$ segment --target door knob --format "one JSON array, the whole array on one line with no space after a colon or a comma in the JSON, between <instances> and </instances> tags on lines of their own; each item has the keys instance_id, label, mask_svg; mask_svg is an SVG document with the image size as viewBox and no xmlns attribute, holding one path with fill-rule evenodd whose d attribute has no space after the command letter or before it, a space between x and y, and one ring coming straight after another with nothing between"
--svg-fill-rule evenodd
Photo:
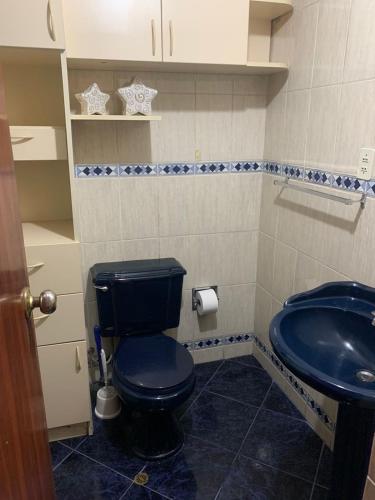
<instances>
[{"instance_id":1,"label":"door knob","mask_svg":"<svg viewBox=\"0 0 375 500\"><path fill-rule=\"evenodd\" d=\"M33 297L31 293L29 288L25 288L22 293L23 300L25 307L25 313L27 318L30 318L34 308L39 308L42 313L47 315L51 314L56 311L57 303L57 296L53 291L49 290L45 290L40 293L39 297Z\"/></svg>"}]
</instances>

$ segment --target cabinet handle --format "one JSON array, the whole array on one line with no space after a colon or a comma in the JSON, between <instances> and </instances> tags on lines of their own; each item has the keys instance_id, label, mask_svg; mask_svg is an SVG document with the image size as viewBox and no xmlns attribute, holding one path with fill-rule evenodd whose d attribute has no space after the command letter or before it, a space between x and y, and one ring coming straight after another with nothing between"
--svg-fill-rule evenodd
<instances>
[{"instance_id":1,"label":"cabinet handle","mask_svg":"<svg viewBox=\"0 0 375 500\"><path fill-rule=\"evenodd\" d=\"M155 22L153 18L151 21L152 43L152 56L155 56L156 52L156 46L155 29Z\"/></svg>"},{"instance_id":2,"label":"cabinet handle","mask_svg":"<svg viewBox=\"0 0 375 500\"><path fill-rule=\"evenodd\" d=\"M78 345L76 348L76 370L79 371L81 370L81 365L80 350Z\"/></svg>"},{"instance_id":3,"label":"cabinet handle","mask_svg":"<svg viewBox=\"0 0 375 500\"><path fill-rule=\"evenodd\" d=\"M54 28L53 17L51 7L50 0L48 0L47 5L47 25L49 34L51 39L55 42L56 40L55 30Z\"/></svg>"},{"instance_id":4,"label":"cabinet handle","mask_svg":"<svg viewBox=\"0 0 375 500\"><path fill-rule=\"evenodd\" d=\"M44 266L45 264L44 262L40 262L32 265L27 265L27 269L28 271L32 271L33 270Z\"/></svg>"},{"instance_id":5,"label":"cabinet handle","mask_svg":"<svg viewBox=\"0 0 375 500\"><path fill-rule=\"evenodd\" d=\"M173 24L171 20L169 22L169 26L170 44L170 57L172 57L173 53L174 46L173 29Z\"/></svg>"},{"instance_id":6,"label":"cabinet handle","mask_svg":"<svg viewBox=\"0 0 375 500\"><path fill-rule=\"evenodd\" d=\"M11 139L11 144L18 145L16 144L21 144L28 141L32 140L35 137L30 136L30 137L23 136L25 137L19 136L12 136Z\"/></svg>"},{"instance_id":7,"label":"cabinet handle","mask_svg":"<svg viewBox=\"0 0 375 500\"><path fill-rule=\"evenodd\" d=\"M34 319L33 317L34 321L38 321L42 320L46 318L49 318L49 315L47 314L42 314L42 315L34 317Z\"/></svg>"}]
</instances>

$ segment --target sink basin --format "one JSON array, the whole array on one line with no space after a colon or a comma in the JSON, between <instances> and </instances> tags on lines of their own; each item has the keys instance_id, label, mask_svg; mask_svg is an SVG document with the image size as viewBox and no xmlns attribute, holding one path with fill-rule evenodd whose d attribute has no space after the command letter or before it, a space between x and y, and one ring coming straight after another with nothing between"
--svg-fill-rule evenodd
<instances>
[{"instance_id":1,"label":"sink basin","mask_svg":"<svg viewBox=\"0 0 375 500\"><path fill-rule=\"evenodd\" d=\"M329 500L361 500L365 485L375 427L375 326L371 325L374 318L372 313L375 309L375 289L355 282L333 282L292 297L285 302L283 310L274 317L270 326L270 339L276 354L289 370L313 388L339 402L335 439L332 483Z\"/></svg>"},{"instance_id":2,"label":"sink basin","mask_svg":"<svg viewBox=\"0 0 375 500\"><path fill-rule=\"evenodd\" d=\"M314 388L338 401L345 401L363 406L375 408L375 327L371 325L372 315L328 305L306 304L302 303L297 307L287 307L273 319L271 330L271 340L275 351L291 371Z\"/></svg>"}]
</instances>

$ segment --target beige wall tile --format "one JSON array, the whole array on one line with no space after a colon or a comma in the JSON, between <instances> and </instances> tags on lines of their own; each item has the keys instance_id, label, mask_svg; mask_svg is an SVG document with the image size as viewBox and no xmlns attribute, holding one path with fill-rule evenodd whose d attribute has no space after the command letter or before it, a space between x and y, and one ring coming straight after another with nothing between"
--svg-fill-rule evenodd
<instances>
[{"instance_id":1,"label":"beige wall tile","mask_svg":"<svg viewBox=\"0 0 375 500\"><path fill-rule=\"evenodd\" d=\"M187 289L199 286L216 285L229 285L247 283L255 283L256 277L256 253L258 236L256 231L248 232L228 233L207 235L160 238L160 257L168 257L175 256L188 271L184 281L184 288Z\"/></svg>"},{"instance_id":2,"label":"beige wall tile","mask_svg":"<svg viewBox=\"0 0 375 500\"><path fill-rule=\"evenodd\" d=\"M344 80L349 81L369 79L375 77L375 33L373 27L373 21L375 17L375 3L371 0L352 0L348 40L344 74Z\"/></svg>"},{"instance_id":3,"label":"beige wall tile","mask_svg":"<svg viewBox=\"0 0 375 500\"><path fill-rule=\"evenodd\" d=\"M268 76L247 76L233 75L233 95L267 95L268 81Z\"/></svg>"},{"instance_id":4,"label":"beige wall tile","mask_svg":"<svg viewBox=\"0 0 375 500\"><path fill-rule=\"evenodd\" d=\"M262 232L260 232L259 235L258 258L257 281L265 290L270 291L273 289L273 271L275 259L275 240Z\"/></svg>"},{"instance_id":5,"label":"beige wall tile","mask_svg":"<svg viewBox=\"0 0 375 500\"><path fill-rule=\"evenodd\" d=\"M258 229L259 219L261 184L262 180L260 175L232 174L208 176L202 175L182 178L176 177L160 179L159 186L159 223L161 236L213 233L231 231L242 231Z\"/></svg>"},{"instance_id":6,"label":"beige wall tile","mask_svg":"<svg viewBox=\"0 0 375 500\"><path fill-rule=\"evenodd\" d=\"M85 295L85 300L95 300L95 291L90 280L89 271L92 266L97 263L119 261L122 259L122 250L120 241L106 241L108 242L88 243L81 243L82 271Z\"/></svg>"},{"instance_id":7,"label":"beige wall tile","mask_svg":"<svg viewBox=\"0 0 375 500\"><path fill-rule=\"evenodd\" d=\"M292 32L293 34L292 26L294 22L293 14L288 14L275 19L272 23L272 33L270 51L270 60L274 62L284 62L289 64L291 58L292 40Z\"/></svg>"},{"instance_id":8,"label":"beige wall tile","mask_svg":"<svg viewBox=\"0 0 375 500\"><path fill-rule=\"evenodd\" d=\"M300 164L304 164L307 134L308 114L309 109L310 91L303 90L301 91L288 92L287 96L286 111L286 138L285 136L286 148L285 157L288 162Z\"/></svg>"},{"instance_id":9,"label":"beige wall tile","mask_svg":"<svg viewBox=\"0 0 375 500\"><path fill-rule=\"evenodd\" d=\"M130 239L154 237L159 235L158 220L158 182L163 181L163 179L154 178L127 178L118 180L118 184L120 203L118 216L121 217L121 239Z\"/></svg>"},{"instance_id":10,"label":"beige wall tile","mask_svg":"<svg viewBox=\"0 0 375 500\"><path fill-rule=\"evenodd\" d=\"M196 364L204 363L224 359L224 356L223 347L218 347L214 348L209 348L193 351L192 354L195 365Z\"/></svg>"},{"instance_id":11,"label":"beige wall tile","mask_svg":"<svg viewBox=\"0 0 375 500\"><path fill-rule=\"evenodd\" d=\"M281 302L284 302L293 292L297 258L297 251L294 249L278 241L275 244L275 259L273 271L272 289L272 295Z\"/></svg>"},{"instance_id":12,"label":"beige wall tile","mask_svg":"<svg viewBox=\"0 0 375 500\"><path fill-rule=\"evenodd\" d=\"M287 93L283 92L279 92L271 99L268 105L266 119L266 129L264 151L264 159L282 161L286 158L286 146L285 142L286 138L286 113Z\"/></svg>"},{"instance_id":13,"label":"beige wall tile","mask_svg":"<svg viewBox=\"0 0 375 500\"><path fill-rule=\"evenodd\" d=\"M74 159L75 163L117 163L119 160L117 145L116 124L111 122L78 122L73 124L73 141Z\"/></svg>"},{"instance_id":14,"label":"beige wall tile","mask_svg":"<svg viewBox=\"0 0 375 500\"><path fill-rule=\"evenodd\" d=\"M307 138L306 163L309 166L325 170L332 170L335 157L335 145L337 130L337 126L339 95L339 86L329 86L311 90L311 100Z\"/></svg>"},{"instance_id":15,"label":"beige wall tile","mask_svg":"<svg viewBox=\"0 0 375 500\"><path fill-rule=\"evenodd\" d=\"M375 114L373 112L373 105L375 101L375 80L370 81L359 82L343 85L340 103L339 114L339 125L336 149L336 157L335 161L336 169L342 171L355 174L358 162L359 153L360 147L374 147Z\"/></svg>"},{"instance_id":16,"label":"beige wall tile","mask_svg":"<svg viewBox=\"0 0 375 500\"><path fill-rule=\"evenodd\" d=\"M232 123L232 95L196 94L196 101L195 125L196 129L196 149L201 150L201 157L203 161L212 161L217 160L222 161L231 160L231 147L228 138L231 137Z\"/></svg>"},{"instance_id":17,"label":"beige wall tile","mask_svg":"<svg viewBox=\"0 0 375 500\"><path fill-rule=\"evenodd\" d=\"M233 112L232 135L232 152L231 157L237 159L263 159L265 129L266 109L266 100L265 96L233 96Z\"/></svg>"},{"instance_id":18,"label":"beige wall tile","mask_svg":"<svg viewBox=\"0 0 375 500\"><path fill-rule=\"evenodd\" d=\"M289 80L288 90L305 89L311 87L313 58L314 58L316 33L319 5L316 3L304 9L295 11L293 15L294 19L293 24L293 48Z\"/></svg>"},{"instance_id":19,"label":"beige wall tile","mask_svg":"<svg viewBox=\"0 0 375 500\"><path fill-rule=\"evenodd\" d=\"M269 327L272 316L271 308L272 306L272 296L266 291L261 287L258 284L256 288L255 311L255 334L260 338L263 343L270 345L269 338Z\"/></svg>"},{"instance_id":20,"label":"beige wall tile","mask_svg":"<svg viewBox=\"0 0 375 500\"><path fill-rule=\"evenodd\" d=\"M319 16L317 32L316 50L315 55L313 77L313 85L314 87L341 82L343 73L350 9L351 0L323 0L319 6Z\"/></svg>"},{"instance_id":21,"label":"beige wall tile","mask_svg":"<svg viewBox=\"0 0 375 500\"><path fill-rule=\"evenodd\" d=\"M229 359L234 357L238 357L247 355L251 355L253 352L253 343L251 342L242 342L244 343L240 343L232 345L227 345L223 346L224 359Z\"/></svg>"},{"instance_id":22,"label":"beige wall tile","mask_svg":"<svg viewBox=\"0 0 375 500\"><path fill-rule=\"evenodd\" d=\"M281 188L273 184L277 176L263 175L262 188L262 196L260 212L260 230L266 234L273 237L275 236L278 222L278 207L276 204L276 198L278 197Z\"/></svg>"},{"instance_id":23,"label":"beige wall tile","mask_svg":"<svg viewBox=\"0 0 375 500\"><path fill-rule=\"evenodd\" d=\"M177 337L179 341L208 338L215 336L221 336L233 334L253 332L254 326L255 284L245 284L247 285L225 286L220 286L218 290L219 300L219 307L217 313L210 314L205 316L199 316L197 312L192 310L192 290L184 290L180 324L177 330Z\"/></svg>"},{"instance_id":24,"label":"beige wall tile","mask_svg":"<svg viewBox=\"0 0 375 500\"><path fill-rule=\"evenodd\" d=\"M231 95L233 91L233 79L231 75L202 74L196 74L196 92L199 94L227 94Z\"/></svg>"},{"instance_id":25,"label":"beige wall tile","mask_svg":"<svg viewBox=\"0 0 375 500\"><path fill-rule=\"evenodd\" d=\"M375 445L373 444L370 466L369 465L369 470L368 474L371 479L375 482Z\"/></svg>"},{"instance_id":26,"label":"beige wall tile","mask_svg":"<svg viewBox=\"0 0 375 500\"><path fill-rule=\"evenodd\" d=\"M137 239L122 241L121 244L121 260L133 260L154 259L158 259L160 255L159 244L159 240L155 238L148 238L144 239Z\"/></svg>"},{"instance_id":27,"label":"beige wall tile","mask_svg":"<svg viewBox=\"0 0 375 500\"><path fill-rule=\"evenodd\" d=\"M155 88L161 93L194 94L195 90L195 79L193 74L187 73L170 73L165 72L161 73L155 73L152 75L155 80Z\"/></svg>"},{"instance_id":28,"label":"beige wall tile","mask_svg":"<svg viewBox=\"0 0 375 500\"><path fill-rule=\"evenodd\" d=\"M156 122L117 122L116 124L117 154L119 163L152 163L156 157L155 144L154 138L155 134L155 126L160 125Z\"/></svg>"},{"instance_id":29,"label":"beige wall tile","mask_svg":"<svg viewBox=\"0 0 375 500\"><path fill-rule=\"evenodd\" d=\"M80 241L84 243L117 240L121 240L121 221L119 215L119 198L118 179L100 178L95 178L91 179L78 179L74 181L75 187L75 201L78 208L80 232Z\"/></svg>"},{"instance_id":30,"label":"beige wall tile","mask_svg":"<svg viewBox=\"0 0 375 500\"><path fill-rule=\"evenodd\" d=\"M156 123L151 129L152 150L153 154L153 161L158 162L179 162L194 161L195 155L195 98L194 94L174 94L160 94L154 108L156 113L162 115L162 120Z\"/></svg>"}]
</instances>

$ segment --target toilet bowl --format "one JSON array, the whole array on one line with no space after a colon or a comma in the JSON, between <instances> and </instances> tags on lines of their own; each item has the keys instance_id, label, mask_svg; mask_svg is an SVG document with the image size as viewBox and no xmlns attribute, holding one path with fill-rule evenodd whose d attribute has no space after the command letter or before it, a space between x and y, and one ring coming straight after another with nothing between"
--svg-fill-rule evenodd
<instances>
[{"instance_id":1,"label":"toilet bowl","mask_svg":"<svg viewBox=\"0 0 375 500\"><path fill-rule=\"evenodd\" d=\"M183 277L186 271L175 259L159 259L96 264L91 270L93 283L96 289L100 325L103 336L116 336L120 339L113 357L113 367L112 382L124 404L125 409L129 414L132 427L132 449L137 456L149 460L165 458L177 452L183 444L183 432L175 415L177 409L185 403L193 391L195 384L194 364L191 355L182 345L163 333L165 329L178 327L180 313Z\"/></svg>"}]
</instances>

